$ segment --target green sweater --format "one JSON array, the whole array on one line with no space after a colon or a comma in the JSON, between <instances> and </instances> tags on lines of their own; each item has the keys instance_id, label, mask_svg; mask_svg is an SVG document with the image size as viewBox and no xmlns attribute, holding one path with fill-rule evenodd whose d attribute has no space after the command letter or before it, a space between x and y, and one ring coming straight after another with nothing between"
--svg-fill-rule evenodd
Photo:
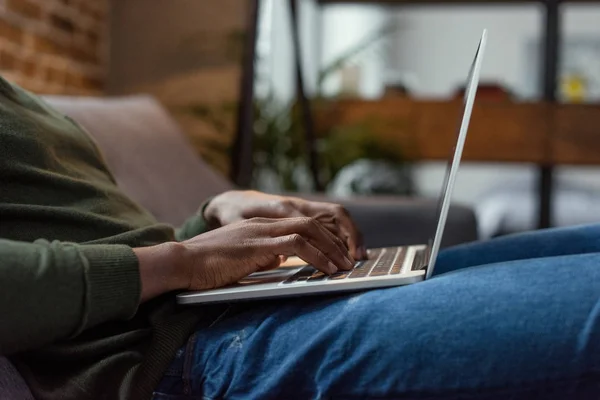
<instances>
[{"instance_id":1,"label":"green sweater","mask_svg":"<svg viewBox=\"0 0 600 400\"><path fill-rule=\"evenodd\" d=\"M199 320L197 310L176 308L173 295L167 295L138 306L141 288L137 260L131 248L175 240L176 234L173 228L158 222L119 190L94 142L79 125L49 107L37 97L0 79L0 355L8 356L23 376L37 399L148 399L178 348L183 345ZM201 233L206 228L201 216L194 216L179 233L181 239Z\"/></svg>"}]
</instances>

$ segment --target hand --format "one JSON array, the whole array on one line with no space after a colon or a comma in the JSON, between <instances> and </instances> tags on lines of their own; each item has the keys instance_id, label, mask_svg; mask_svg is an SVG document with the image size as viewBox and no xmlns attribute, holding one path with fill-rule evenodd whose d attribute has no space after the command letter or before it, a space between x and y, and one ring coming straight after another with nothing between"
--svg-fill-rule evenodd
<instances>
[{"instance_id":1,"label":"hand","mask_svg":"<svg viewBox=\"0 0 600 400\"><path fill-rule=\"evenodd\" d=\"M365 259L367 255L362 236L346 209L338 204L308 201L299 198L270 195L254 191L229 191L215 197L205 208L204 215L209 224L215 227L222 226L254 217L273 218L309 217L318 221L332 233L343 241L347 246L352 256L356 259Z\"/></svg>"},{"instance_id":2,"label":"hand","mask_svg":"<svg viewBox=\"0 0 600 400\"><path fill-rule=\"evenodd\" d=\"M138 257L142 286L142 302L165 292L180 289L199 290L216 288L234 283L254 272L267 270L278 267L280 263L280 256L298 256L319 270L328 274L353 268L354 262L342 241L313 218L302 217L283 219L254 218L230 224L224 227L216 229L180 243L169 243L152 247L133 249Z\"/></svg>"}]
</instances>

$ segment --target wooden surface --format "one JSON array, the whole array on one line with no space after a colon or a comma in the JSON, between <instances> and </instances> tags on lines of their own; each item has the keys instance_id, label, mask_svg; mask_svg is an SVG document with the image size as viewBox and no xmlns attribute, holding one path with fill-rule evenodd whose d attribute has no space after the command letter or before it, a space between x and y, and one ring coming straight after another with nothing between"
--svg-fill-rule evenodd
<instances>
[{"instance_id":1,"label":"wooden surface","mask_svg":"<svg viewBox=\"0 0 600 400\"><path fill-rule=\"evenodd\" d=\"M600 105L568 105L537 103L519 103L485 100L476 100L463 157L464 161L505 162L526 162L546 165L563 164L600 165ZM360 123L385 143L397 147L401 155L407 160L447 160L456 140L457 130L462 112L462 101L415 101L403 98L391 98L377 101L346 100L314 107L318 130L324 133L333 127L355 126Z\"/></svg>"}]
</instances>

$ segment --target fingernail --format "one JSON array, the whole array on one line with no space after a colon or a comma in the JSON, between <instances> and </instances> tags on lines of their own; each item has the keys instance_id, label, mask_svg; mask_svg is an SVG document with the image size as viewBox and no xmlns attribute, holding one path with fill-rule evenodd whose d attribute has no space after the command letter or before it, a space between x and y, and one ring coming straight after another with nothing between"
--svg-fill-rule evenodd
<instances>
[{"instance_id":1,"label":"fingernail","mask_svg":"<svg viewBox=\"0 0 600 400\"><path fill-rule=\"evenodd\" d=\"M360 248L361 259L366 259L368 257L368 253L366 247L362 246Z\"/></svg>"},{"instance_id":2,"label":"fingernail","mask_svg":"<svg viewBox=\"0 0 600 400\"><path fill-rule=\"evenodd\" d=\"M351 268L353 267L355 263L351 260L352 259L347 258L345 260L348 267Z\"/></svg>"},{"instance_id":3,"label":"fingernail","mask_svg":"<svg viewBox=\"0 0 600 400\"><path fill-rule=\"evenodd\" d=\"M330 271L331 274L333 274L337 272L338 272L338 268L331 262L328 263L328 264Z\"/></svg>"}]
</instances>

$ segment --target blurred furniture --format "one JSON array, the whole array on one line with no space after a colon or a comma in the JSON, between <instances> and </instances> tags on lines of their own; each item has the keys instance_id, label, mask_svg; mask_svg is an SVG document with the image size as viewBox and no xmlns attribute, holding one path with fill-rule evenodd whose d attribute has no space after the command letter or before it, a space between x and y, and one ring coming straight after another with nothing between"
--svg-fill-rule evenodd
<instances>
[{"instance_id":1,"label":"blurred furniture","mask_svg":"<svg viewBox=\"0 0 600 400\"><path fill-rule=\"evenodd\" d=\"M91 133L104 153L106 161L123 191L151 212L159 220L176 226L195 213L202 202L209 197L233 188L233 184L213 170L210 166L198 157L179 128L160 104L149 96L133 96L120 98L90 98L48 97L50 104L76 120ZM370 198L333 199L318 195L307 196L317 200L339 201L347 207L362 229L369 247L405 243L426 243L434 229L437 205L435 201L392 197ZM476 221L471 209L456 205L451 208L445 236L444 245L456 244L477 239Z\"/></svg>"},{"instance_id":2,"label":"blurred furniture","mask_svg":"<svg viewBox=\"0 0 600 400\"><path fill-rule=\"evenodd\" d=\"M179 128L163 108L153 98L144 96L121 98L106 98L46 97L49 103L62 112L70 116L88 130L102 150L108 165L122 190L155 215L159 221L178 225L196 212L200 204L208 197L233 188L232 184L215 172L197 156ZM366 243L370 247L406 244L426 243L435 228L437 202L389 197L385 198L362 198L343 201L365 235ZM457 244L477 239L477 226L474 214L470 208L454 205L450 211L443 245ZM6 358L0 357L0 399L23 400L33 400L32 396L20 375ZM336 201L320 196L312 196L314 200Z\"/></svg>"},{"instance_id":3,"label":"blurred furniture","mask_svg":"<svg viewBox=\"0 0 600 400\"><path fill-rule=\"evenodd\" d=\"M236 136L231 156L232 163L231 170L231 179L238 185L242 187L250 187L252 179L254 162L252 158L253 151L254 123L254 66L259 13L261 0L249 0L248 25L248 33L246 37L244 57L242 62L241 97L238 110L238 120ZM309 169L317 191L321 191L323 188L320 182L313 120L309 102L305 93L303 69L301 63L301 54L298 24L297 0L289 0L291 19L290 23L292 36L295 65L295 76L298 101L301 106L302 116L306 139L305 143L308 156Z\"/></svg>"},{"instance_id":4,"label":"blurred furniture","mask_svg":"<svg viewBox=\"0 0 600 400\"><path fill-rule=\"evenodd\" d=\"M477 217L479 237L483 240L498 236L533 230L536 225L536 193L531 180L524 176L498 185L494 185L479 194L473 206ZM583 224L597 223L600 213L600 189L588 186L583 183L574 182L567 178L559 176L555 178L553 197L553 222L556 227L570 227Z\"/></svg>"},{"instance_id":5,"label":"blurred furniture","mask_svg":"<svg viewBox=\"0 0 600 400\"><path fill-rule=\"evenodd\" d=\"M505 100L488 100L481 98L476 102L463 157L464 161L529 163L541 165L600 165L600 136L597 131L600 124L600 105L566 104L515 103ZM314 106L316 124L320 130L328 131L333 126L340 128L369 124L369 130L392 148L400 149L402 158L409 160L435 160L446 161L456 139L455 125L462 108L462 101L417 101L401 97L394 97L375 101L345 100ZM538 221L537 192L533 181L527 180L514 187L515 182L507 185L496 186L483 196L479 195L474 204L481 238L524 230L535 229ZM591 189L572 185L555 178L553 185L553 226L565 226L596 221L599 209L593 205L598 199L598 194Z\"/></svg>"},{"instance_id":6,"label":"blurred furniture","mask_svg":"<svg viewBox=\"0 0 600 400\"><path fill-rule=\"evenodd\" d=\"M558 79L559 51L561 28L561 21L560 4L566 1L560 0L533 0L529 1L517 0L417 0L377 0L373 1L357 0L318 0L321 5L339 3L374 3L394 5L419 4L438 4L449 5L456 4L491 5L525 3L533 2L542 4L545 15L544 22L544 42L542 70L540 85L542 85L544 102L552 104L556 102L556 95ZM546 160L542 160L538 163L539 171L538 191L539 195L539 215L538 228L546 228L552 226L551 216L552 206L553 163ZM589 0L568 0L569 3L585 2L589 3Z\"/></svg>"},{"instance_id":7,"label":"blurred furniture","mask_svg":"<svg viewBox=\"0 0 600 400\"><path fill-rule=\"evenodd\" d=\"M543 103L538 104L538 109L542 109L549 104L555 104L558 78L559 48L561 30L560 5L567 0L532 0L528 1L518 0L317 0L320 5L351 3L396 5L423 4L434 6L438 4L449 5L470 4L479 6L524 3L542 3L545 15L544 22L544 42L541 85L543 89ZM538 228L544 228L551 226L553 168L555 164L549 154L555 154L557 141L545 134L549 131L544 129L542 144L536 149L537 155L532 156L539 169L538 191L539 197L539 215ZM302 64L295 9L296 0L289 0L292 13L292 32L296 64L297 86L300 103L304 109L304 119L311 172L318 183L317 169L318 163L314 149L314 128L309 104L304 93ZM246 173L237 182L245 186L250 182L252 163L248 155L252 153L252 132L251 125L244 126L240 125L237 141L246 145L237 147L232 159L245 159L244 167L238 164L238 169L246 169ZM246 90L242 96L242 109L248 110L245 114L251 114L252 88L245 85ZM243 66L248 73L252 71L253 59L247 58ZM444 126L444 131L439 132L443 135L453 135L456 127ZM525 134L540 137L534 132L539 127L530 125L531 129ZM569 0L568 3L589 2L597 2L597 0ZM251 0L253 9L258 10L260 0ZM571 109L563 113L580 113ZM576 135L585 136L585 132L579 131ZM428 160L424 153L421 160ZM256 29L256 20L251 23ZM256 43L249 43L251 49ZM451 116L455 120L458 113ZM577 138L568 140L578 142ZM583 123L579 122L577 126L581 127ZM588 163L583 160L576 163ZM567 140L563 135L560 140ZM475 110L475 116L480 110ZM539 153L545 153L542 158ZM555 117L563 121L562 117ZM437 108L443 108L442 104Z\"/></svg>"},{"instance_id":8,"label":"blurred furniture","mask_svg":"<svg viewBox=\"0 0 600 400\"><path fill-rule=\"evenodd\" d=\"M600 105L537 103L524 103L479 99L475 104L463 157L463 161L532 163L540 165L600 165L600 136L598 132L600 125ZM378 121L369 127L378 136L397 145L406 160L447 160L456 140L457 121L462 112L462 100L448 101L420 101L399 97L372 101L354 100L340 100L314 108L316 123L320 130L327 130L333 127L356 124L362 121Z\"/></svg>"}]
</instances>

